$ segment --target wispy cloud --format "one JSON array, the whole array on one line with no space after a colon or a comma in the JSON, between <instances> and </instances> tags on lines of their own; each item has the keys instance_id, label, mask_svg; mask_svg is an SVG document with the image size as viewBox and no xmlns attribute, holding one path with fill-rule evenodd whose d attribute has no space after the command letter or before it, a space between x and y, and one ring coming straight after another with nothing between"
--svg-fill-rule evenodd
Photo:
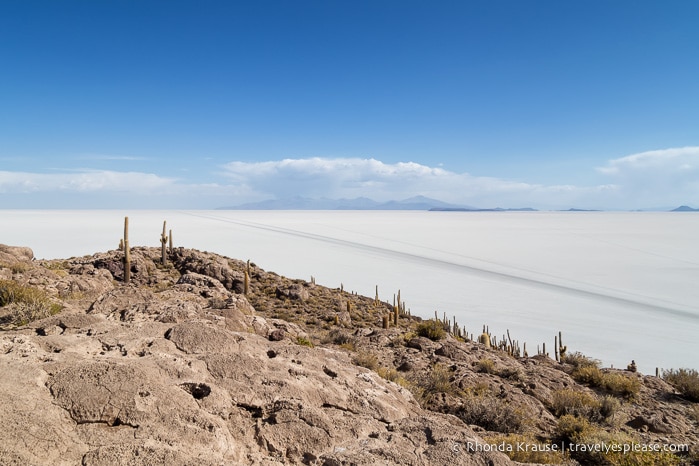
<instances>
[{"instance_id":1,"label":"wispy cloud","mask_svg":"<svg viewBox=\"0 0 699 466\"><path fill-rule=\"evenodd\" d=\"M137 161L148 160L144 157L125 155L97 154L96 154L81 154L74 157L77 160L107 161Z\"/></svg>"}]
</instances>

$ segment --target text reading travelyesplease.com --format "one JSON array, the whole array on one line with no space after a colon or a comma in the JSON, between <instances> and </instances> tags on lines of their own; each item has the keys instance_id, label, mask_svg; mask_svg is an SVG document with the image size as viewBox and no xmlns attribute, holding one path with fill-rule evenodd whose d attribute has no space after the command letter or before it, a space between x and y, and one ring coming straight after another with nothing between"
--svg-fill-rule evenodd
<instances>
[{"instance_id":1,"label":"text reading travelyesplease.com","mask_svg":"<svg viewBox=\"0 0 699 466\"><path fill-rule=\"evenodd\" d=\"M559 451L609 453L620 453L661 452L680 453L689 451L689 445L685 444L664 444L654 443L650 444L636 443L577 443L561 444L553 443L547 444L529 443L523 442L509 443L503 442L494 444L471 442L466 442L464 445L454 444L451 450L458 454L463 451L470 452L537 452L550 452Z\"/></svg>"}]
</instances>

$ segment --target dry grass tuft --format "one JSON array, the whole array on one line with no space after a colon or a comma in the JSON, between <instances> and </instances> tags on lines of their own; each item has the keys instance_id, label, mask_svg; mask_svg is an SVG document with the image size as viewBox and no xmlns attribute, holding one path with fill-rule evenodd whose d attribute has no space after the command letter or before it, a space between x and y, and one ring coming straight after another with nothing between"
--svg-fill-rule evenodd
<instances>
[{"instance_id":1,"label":"dry grass tuft","mask_svg":"<svg viewBox=\"0 0 699 466\"><path fill-rule=\"evenodd\" d=\"M675 388L682 396L691 401L695 402L699 402L699 371L692 369L686 369L682 368L677 370L671 369L663 372L663 378Z\"/></svg>"},{"instance_id":2,"label":"dry grass tuft","mask_svg":"<svg viewBox=\"0 0 699 466\"><path fill-rule=\"evenodd\" d=\"M0 324L10 324L20 326L36 320L42 319L58 313L62 310L62 306L51 301L47 294L41 289L26 285L19 284L18 282L11 280L4 280L0 279L0 306L5 311Z\"/></svg>"}]
</instances>

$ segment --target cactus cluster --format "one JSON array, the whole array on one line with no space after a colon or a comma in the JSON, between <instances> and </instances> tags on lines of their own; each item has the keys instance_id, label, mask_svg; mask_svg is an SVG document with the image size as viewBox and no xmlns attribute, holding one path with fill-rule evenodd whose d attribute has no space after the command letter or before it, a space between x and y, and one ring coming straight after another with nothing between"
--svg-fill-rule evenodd
<instances>
[{"instance_id":1,"label":"cactus cluster","mask_svg":"<svg viewBox=\"0 0 699 466\"><path fill-rule=\"evenodd\" d=\"M131 277L131 257L129 239L129 219L127 215L124 219L124 231L123 238L120 239L119 248L123 253L123 265L124 271L123 280L126 284L130 283ZM166 221L164 221L162 232L160 237L161 247L161 261L162 265L166 265L168 252L172 255L173 249L172 230L169 231L169 234L166 234Z\"/></svg>"}]
</instances>

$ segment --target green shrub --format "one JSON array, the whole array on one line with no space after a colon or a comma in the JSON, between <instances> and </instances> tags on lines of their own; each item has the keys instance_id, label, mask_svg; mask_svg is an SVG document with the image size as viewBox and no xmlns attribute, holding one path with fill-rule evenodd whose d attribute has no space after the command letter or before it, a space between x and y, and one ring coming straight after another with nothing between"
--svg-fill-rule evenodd
<instances>
[{"instance_id":1,"label":"green shrub","mask_svg":"<svg viewBox=\"0 0 699 466\"><path fill-rule=\"evenodd\" d=\"M17 281L0 279L0 307L4 307L6 312L2 323L9 323L15 325L25 325L30 322L48 317L52 315L56 314L62 310L62 306L52 302L44 291L38 288L20 284Z\"/></svg>"},{"instance_id":2,"label":"green shrub","mask_svg":"<svg viewBox=\"0 0 699 466\"><path fill-rule=\"evenodd\" d=\"M693 369L686 369L682 368L677 370L671 369L663 372L663 378L675 388L682 396L691 401L699 402L699 372Z\"/></svg>"},{"instance_id":3,"label":"green shrub","mask_svg":"<svg viewBox=\"0 0 699 466\"><path fill-rule=\"evenodd\" d=\"M420 322L417 326L416 331L417 335L428 338L434 341L438 341L446 337L446 332L444 328L443 323L435 319L431 319L426 321Z\"/></svg>"},{"instance_id":4,"label":"green shrub","mask_svg":"<svg viewBox=\"0 0 699 466\"><path fill-rule=\"evenodd\" d=\"M306 346L312 348L315 346L310 339L304 337L298 336L296 342L297 344L302 346Z\"/></svg>"}]
</instances>

